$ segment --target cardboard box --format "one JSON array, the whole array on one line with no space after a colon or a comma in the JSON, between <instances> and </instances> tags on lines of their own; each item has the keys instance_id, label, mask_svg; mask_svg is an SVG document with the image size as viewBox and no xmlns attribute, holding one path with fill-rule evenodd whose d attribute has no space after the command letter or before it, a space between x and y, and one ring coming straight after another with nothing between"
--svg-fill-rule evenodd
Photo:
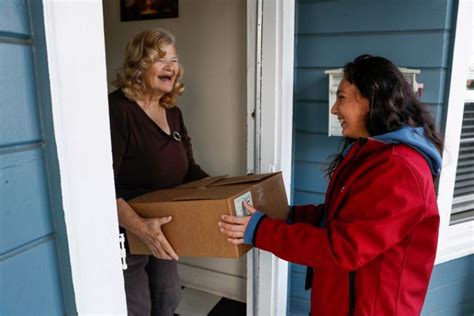
<instances>
[{"instance_id":1,"label":"cardboard box","mask_svg":"<svg viewBox=\"0 0 474 316\"><path fill-rule=\"evenodd\" d=\"M148 218L154 217L173 216L173 221L161 227L171 245L179 256L190 256L228 258L238 258L252 248L247 245L234 245L228 242L226 236L221 233L217 224L223 214L242 215L242 200L250 200L254 207L271 217L286 220L288 215L288 204L281 172L275 173L235 177L211 177L185 184L172 189L154 191L128 201L132 208L143 217ZM127 231L128 243L132 254L152 254L145 245L138 237Z\"/></svg>"}]
</instances>

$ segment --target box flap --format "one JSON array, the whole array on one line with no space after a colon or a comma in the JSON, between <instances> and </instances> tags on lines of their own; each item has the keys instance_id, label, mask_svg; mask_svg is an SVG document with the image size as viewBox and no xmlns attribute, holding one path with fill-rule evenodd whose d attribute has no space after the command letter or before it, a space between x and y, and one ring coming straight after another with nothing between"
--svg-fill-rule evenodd
<instances>
[{"instance_id":1,"label":"box flap","mask_svg":"<svg viewBox=\"0 0 474 316\"><path fill-rule=\"evenodd\" d=\"M209 177L183 184L179 186L178 186L174 188L181 189L200 188L204 188L228 176L226 175L220 175L222 176Z\"/></svg>"},{"instance_id":2,"label":"box flap","mask_svg":"<svg viewBox=\"0 0 474 316\"><path fill-rule=\"evenodd\" d=\"M173 201L183 201L202 200L213 200L220 199L219 197L213 196L209 196L206 194L200 194L200 192L195 192L195 193L184 196L178 197L179 198L174 198Z\"/></svg>"},{"instance_id":3,"label":"box flap","mask_svg":"<svg viewBox=\"0 0 474 316\"><path fill-rule=\"evenodd\" d=\"M257 182L274 175L279 173L281 172L276 172L278 173L257 174L244 176L233 177L220 179L209 185L212 186L221 186L235 184L248 183L253 182Z\"/></svg>"},{"instance_id":4,"label":"box flap","mask_svg":"<svg viewBox=\"0 0 474 316\"><path fill-rule=\"evenodd\" d=\"M193 190L190 192L173 198L173 201L201 200L209 200L226 199L243 190L247 186L243 185L238 185L234 186L218 186L216 187L212 186L205 189L199 190Z\"/></svg>"}]
</instances>

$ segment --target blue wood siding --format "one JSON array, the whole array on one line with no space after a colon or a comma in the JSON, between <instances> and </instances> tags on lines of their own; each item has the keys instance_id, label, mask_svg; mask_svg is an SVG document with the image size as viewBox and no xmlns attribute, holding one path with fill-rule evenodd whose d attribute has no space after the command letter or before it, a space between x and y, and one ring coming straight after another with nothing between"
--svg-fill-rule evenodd
<instances>
[{"instance_id":1,"label":"blue wood siding","mask_svg":"<svg viewBox=\"0 0 474 316\"><path fill-rule=\"evenodd\" d=\"M0 6L0 200L0 315L55 315L74 314L75 309L64 305L64 291L70 293L72 287L68 268L60 268L69 265L67 252L62 245L65 241L57 236L63 236L64 227L58 214L62 212L60 208L59 176L52 125L42 9L42 1L12 0L2 0Z\"/></svg>"},{"instance_id":2,"label":"blue wood siding","mask_svg":"<svg viewBox=\"0 0 474 316\"><path fill-rule=\"evenodd\" d=\"M31 143L40 141L42 137L41 132L38 109L36 98L35 73L32 47L21 42L16 45L11 43L0 43L0 68L2 73L0 77L0 94L2 97L2 123L0 126L0 143L2 147L18 144Z\"/></svg>"},{"instance_id":3,"label":"blue wood siding","mask_svg":"<svg viewBox=\"0 0 474 316\"><path fill-rule=\"evenodd\" d=\"M0 261L1 281L2 282L0 296L0 315L64 315L61 290L58 269L58 264L54 237L50 236L29 243L26 248L14 253L9 257Z\"/></svg>"},{"instance_id":4,"label":"blue wood siding","mask_svg":"<svg viewBox=\"0 0 474 316\"><path fill-rule=\"evenodd\" d=\"M328 156L338 152L341 138L327 136L328 122L328 79L325 70L339 68L359 55L365 53L387 57L400 67L420 69L421 73L416 80L425 84L421 100L428 105L439 127L443 128L447 82L449 67L455 0L404 0L322 1L298 0L296 13L294 109L293 204L322 203L324 199L327 183L323 172ZM465 315L474 313L473 292L473 260L470 256L436 266L422 315ZM309 311L309 291L304 291L305 268L292 263L290 270L289 315L307 315Z\"/></svg>"},{"instance_id":5,"label":"blue wood siding","mask_svg":"<svg viewBox=\"0 0 474 316\"><path fill-rule=\"evenodd\" d=\"M24 38L30 38L30 27L28 9L29 11L27 0L4 0L1 2L0 19L0 35L5 36L10 36Z\"/></svg>"},{"instance_id":6,"label":"blue wood siding","mask_svg":"<svg viewBox=\"0 0 474 316\"><path fill-rule=\"evenodd\" d=\"M435 267L431 280L424 308L422 315L451 316L474 315L474 255L469 256L442 264Z\"/></svg>"},{"instance_id":7,"label":"blue wood siding","mask_svg":"<svg viewBox=\"0 0 474 316\"><path fill-rule=\"evenodd\" d=\"M26 245L31 241L50 235L54 232L52 222L44 162L43 154L40 147L27 148L27 150L14 153L6 153L0 156L1 183L0 190L2 205L2 212L0 216L2 236L0 240L0 253L5 254L14 249Z\"/></svg>"}]
</instances>

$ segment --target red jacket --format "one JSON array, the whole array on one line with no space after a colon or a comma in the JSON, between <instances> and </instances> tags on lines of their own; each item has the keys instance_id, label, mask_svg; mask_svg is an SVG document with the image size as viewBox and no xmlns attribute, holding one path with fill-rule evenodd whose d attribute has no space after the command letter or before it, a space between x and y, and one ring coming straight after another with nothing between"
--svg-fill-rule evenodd
<instances>
[{"instance_id":1,"label":"red jacket","mask_svg":"<svg viewBox=\"0 0 474 316\"><path fill-rule=\"evenodd\" d=\"M439 217L432 175L428 163L420 153L405 145L387 144L373 139L365 140L354 144L334 174L328 188L324 205L314 206L310 205L295 207L293 216L295 223L291 224L265 217L260 222L254 236L254 244L259 248L269 251L286 260L314 268L311 298L311 316L325 315L349 315L349 275L352 270L355 274L353 291L355 302L354 315L419 315L422 308L435 258L438 237ZM327 213L327 221L324 228L317 227L324 208Z\"/></svg>"}]
</instances>

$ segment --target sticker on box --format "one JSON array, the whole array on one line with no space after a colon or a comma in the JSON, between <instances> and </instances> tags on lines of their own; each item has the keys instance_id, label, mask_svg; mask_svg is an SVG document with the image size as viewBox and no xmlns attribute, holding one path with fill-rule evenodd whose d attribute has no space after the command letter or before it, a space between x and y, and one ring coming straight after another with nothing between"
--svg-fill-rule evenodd
<instances>
[{"instance_id":1,"label":"sticker on box","mask_svg":"<svg viewBox=\"0 0 474 316\"><path fill-rule=\"evenodd\" d=\"M250 212L244 208L243 203L244 201L248 203L249 205L253 205L252 200L251 192L249 191L238 197L234 199L235 210L236 212L236 216L245 216L250 215Z\"/></svg>"}]
</instances>

